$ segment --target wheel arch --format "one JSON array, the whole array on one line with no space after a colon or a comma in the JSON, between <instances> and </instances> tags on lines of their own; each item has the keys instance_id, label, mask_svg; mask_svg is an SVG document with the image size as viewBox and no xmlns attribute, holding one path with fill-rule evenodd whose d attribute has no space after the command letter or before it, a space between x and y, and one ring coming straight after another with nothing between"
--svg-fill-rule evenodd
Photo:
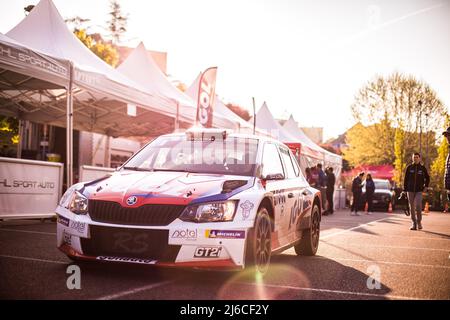
<instances>
[{"instance_id":1,"label":"wheel arch","mask_svg":"<svg viewBox=\"0 0 450 320\"><path fill-rule=\"evenodd\" d=\"M319 213L320 219L321 221L322 214L321 199L319 195L320 194L316 194L314 197L313 203L313 207L315 205L317 205L319 209Z\"/></svg>"}]
</instances>

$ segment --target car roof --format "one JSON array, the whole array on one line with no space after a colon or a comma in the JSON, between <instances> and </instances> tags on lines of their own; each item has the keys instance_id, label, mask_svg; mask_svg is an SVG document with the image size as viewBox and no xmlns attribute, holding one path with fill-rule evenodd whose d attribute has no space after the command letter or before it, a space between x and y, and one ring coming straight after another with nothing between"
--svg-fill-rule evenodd
<instances>
[{"instance_id":1,"label":"car roof","mask_svg":"<svg viewBox=\"0 0 450 320\"><path fill-rule=\"evenodd\" d=\"M264 141L276 143L280 144L285 145L284 143L280 141L270 137L258 135L249 134L241 133L235 133L225 129L221 131L226 131L228 132L227 136L229 137L238 138L242 138L255 139L260 141ZM183 132L179 132L161 135L161 137L184 137L187 131Z\"/></svg>"}]
</instances>

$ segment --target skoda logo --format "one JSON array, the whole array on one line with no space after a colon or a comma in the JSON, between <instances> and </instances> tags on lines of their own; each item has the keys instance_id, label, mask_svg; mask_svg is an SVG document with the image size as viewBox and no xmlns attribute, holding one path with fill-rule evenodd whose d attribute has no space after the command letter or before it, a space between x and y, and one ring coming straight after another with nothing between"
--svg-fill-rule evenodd
<instances>
[{"instance_id":1,"label":"skoda logo","mask_svg":"<svg viewBox=\"0 0 450 320\"><path fill-rule=\"evenodd\" d=\"M130 206L135 204L137 201L137 197L135 196L132 196L128 197L126 201L129 206L130 204Z\"/></svg>"}]
</instances>

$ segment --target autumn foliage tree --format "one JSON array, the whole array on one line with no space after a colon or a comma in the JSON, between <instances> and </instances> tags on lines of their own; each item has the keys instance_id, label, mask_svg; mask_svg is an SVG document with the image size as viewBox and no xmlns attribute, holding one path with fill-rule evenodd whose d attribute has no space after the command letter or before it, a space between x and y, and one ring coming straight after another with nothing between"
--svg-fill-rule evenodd
<instances>
[{"instance_id":1,"label":"autumn foliage tree","mask_svg":"<svg viewBox=\"0 0 450 320\"><path fill-rule=\"evenodd\" d=\"M368 126L364 126L362 123L358 123L347 131L346 140L348 147L342 151L345 158L351 166L357 166L363 164L373 165L392 164L395 158L394 153L394 142L395 130L389 124L387 119L382 122Z\"/></svg>"},{"instance_id":2,"label":"autumn foliage tree","mask_svg":"<svg viewBox=\"0 0 450 320\"><path fill-rule=\"evenodd\" d=\"M100 58L110 65L114 67L118 64L119 59L119 55L117 49L110 44L105 42L97 37L97 41L92 35L88 35L84 29L77 29L73 32L81 42L94 53Z\"/></svg>"},{"instance_id":3,"label":"autumn foliage tree","mask_svg":"<svg viewBox=\"0 0 450 320\"><path fill-rule=\"evenodd\" d=\"M449 146L446 138L442 136L439 146L437 150L437 156L431 166L431 171L430 176L432 185L433 185L439 189L444 189L444 175L446 163L446 158L448 154L449 150ZM446 131L446 128L450 126L450 117L447 113L445 123L442 131Z\"/></svg>"},{"instance_id":4,"label":"autumn foliage tree","mask_svg":"<svg viewBox=\"0 0 450 320\"><path fill-rule=\"evenodd\" d=\"M423 158L428 165L433 161L436 154L435 134L434 129L442 127L446 110L443 104L437 97L436 93L425 83L413 77L397 73L395 73L387 77L377 76L359 90L351 107L353 115L358 124L354 128L350 129L347 135L347 142L349 146L344 155L351 165L364 164L395 164L395 180L400 182L406 164L410 162L411 152L425 151L428 145L428 152Z\"/></svg>"},{"instance_id":5,"label":"autumn foliage tree","mask_svg":"<svg viewBox=\"0 0 450 320\"><path fill-rule=\"evenodd\" d=\"M229 103L225 105L232 111L240 117L246 121L248 121L251 117L248 111L242 107L231 103Z\"/></svg>"}]
</instances>

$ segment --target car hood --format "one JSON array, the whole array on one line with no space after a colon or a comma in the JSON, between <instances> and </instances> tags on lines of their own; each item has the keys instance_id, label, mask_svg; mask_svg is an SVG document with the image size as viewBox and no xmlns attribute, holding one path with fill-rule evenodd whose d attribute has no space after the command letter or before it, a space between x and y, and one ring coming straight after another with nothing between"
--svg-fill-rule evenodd
<instances>
[{"instance_id":1,"label":"car hood","mask_svg":"<svg viewBox=\"0 0 450 320\"><path fill-rule=\"evenodd\" d=\"M171 204L184 205L204 202L225 200L234 195L252 186L254 181L253 177L234 176L215 174L205 174L178 172L166 172L162 171L148 172L122 171L124 172L116 172L112 175L85 185L85 194L91 200L115 201L127 207L138 207L144 204ZM132 196L136 197L136 203L131 205L126 200ZM226 187L224 191L224 184L227 180Z\"/></svg>"}]
</instances>

